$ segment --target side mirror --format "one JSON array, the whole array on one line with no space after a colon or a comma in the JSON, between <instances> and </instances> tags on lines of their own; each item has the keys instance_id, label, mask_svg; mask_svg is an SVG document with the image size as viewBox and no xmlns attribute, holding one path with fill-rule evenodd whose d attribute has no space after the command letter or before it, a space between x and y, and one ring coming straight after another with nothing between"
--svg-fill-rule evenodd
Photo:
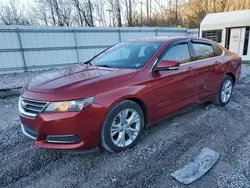
<instances>
[{"instance_id":1,"label":"side mirror","mask_svg":"<svg viewBox=\"0 0 250 188\"><path fill-rule=\"evenodd\" d=\"M169 70L178 70L180 65L180 62L172 60L162 60L158 63L157 67L154 68L154 71L158 71Z\"/></svg>"}]
</instances>

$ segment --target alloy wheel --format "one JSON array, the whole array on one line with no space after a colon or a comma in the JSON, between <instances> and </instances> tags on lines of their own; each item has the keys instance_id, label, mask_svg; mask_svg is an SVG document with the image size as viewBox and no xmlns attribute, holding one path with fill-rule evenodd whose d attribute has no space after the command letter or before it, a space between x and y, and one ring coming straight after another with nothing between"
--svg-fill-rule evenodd
<instances>
[{"instance_id":1,"label":"alloy wheel","mask_svg":"<svg viewBox=\"0 0 250 188\"><path fill-rule=\"evenodd\" d=\"M230 98L232 93L233 85L231 81L232 80L226 80L223 84L221 92L221 98L222 102L226 103L227 102L228 102Z\"/></svg>"},{"instance_id":2,"label":"alloy wheel","mask_svg":"<svg viewBox=\"0 0 250 188\"><path fill-rule=\"evenodd\" d=\"M118 114L114 119L112 123L110 133L112 141L116 146L121 147L125 147L131 144L137 137L139 133L141 125L141 121L140 116L135 110L131 109L125 109L118 113Z\"/></svg>"}]
</instances>

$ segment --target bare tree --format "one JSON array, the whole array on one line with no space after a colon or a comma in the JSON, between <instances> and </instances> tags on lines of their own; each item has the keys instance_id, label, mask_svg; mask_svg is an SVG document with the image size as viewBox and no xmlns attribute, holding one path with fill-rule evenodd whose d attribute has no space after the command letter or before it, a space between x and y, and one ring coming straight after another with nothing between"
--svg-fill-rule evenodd
<instances>
[{"instance_id":1,"label":"bare tree","mask_svg":"<svg viewBox=\"0 0 250 188\"><path fill-rule=\"evenodd\" d=\"M50 23L49 13L46 8L48 8L42 4L35 4L35 6L31 6L30 9L31 9L30 16L34 17L37 21L39 25L43 25L47 26L51 24Z\"/></svg>"},{"instance_id":2,"label":"bare tree","mask_svg":"<svg viewBox=\"0 0 250 188\"><path fill-rule=\"evenodd\" d=\"M29 20L26 14L25 9L22 5L21 7L20 4L19 0L10 0L8 4L4 5L3 4L0 8L0 20L3 24L10 25L31 25L32 23L30 19Z\"/></svg>"},{"instance_id":3,"label":"bare tree","mask_svg":"<svg viewBox=\"0 0 250 188\"><path fill-rule=\"evenodd\" d=\"M201 20L205 17L208 12L209 14L209 12L206 5L206 1L202 0L190 0L188 6L186 8L189 10L184 14L186 14L189 24L188 23L189 27L195 28L199 27Z\"/></svg>"},{"instance_id":4,"label":"bare tree","mask_svg":"<svg viewBox=\"0 0 250 188\"><path fill-rule=\"evenodd\" d=\"M113 28L116 24L116 13L117 15L116 10L117 10L116 7L116 0L107 0L106 13L107 11L109 22L109 26L112 27L113 25Z\"/></svg>"},{"instance_id":5,"label":"bare tree","mask_svg":"<svg viewBox=\"0 0 250 188\"><path fill-rule=\"evenodd\" d=\"M149 8L150 10L149 0L146 0L146 10L147 20L149 20L149 16L150 18L149 14L150 16L150 12Z\"/></svg>"},{"instance_id":6,"label":"bare tree","mask_svg":"<svg viewBox=\"0 0 250 188\"><path fill-rule=\"evenodd\" d=\"M84 22L83 17L86 17L85 10L83 13L81 10L79 0L73 0L73 3L76 9L77 13L79 17L78 16L78 20L80 23L79 24L80 26L84 26Z\"/></svg>"},{"instance_id":7,"label":"bare tree","mask_svg":"<svg viewBox=\"0 0 250 188\"><path fill-rule=\"evenodd\" d=\"M218 11L221 12L227 11L228 6L229 8L228 4L229 4L228 0L214 0L215 8L214 12L217 12L216 7L217 4L218 6Z\"/></svg>"},{"instance_id":8,"label":"bare tree","mask_svg":"<svg viewBox=\"0 0 250 188\"><path fill-rule=\"evenodd\" d=\"M152 9L152 0L146 0L146 12L147 20L150 24L151 21Z\"/></svg>"},{"instance_id":9,"label":"bare tree","mask_svg":"<svg viewBox=\"0 0 250 188\"><path fill-rule=\"evenodd\" d=\"M107 17L105 13L106 10L104 9L106 1L107 0L101 0L93 2L93 6L95 11L95 19L98 25L98 26L102 26L103 27L107 26Z\"/></svg>"},{"instance_id":10,"label":"bare tree","mask_svg":"<svg viewBox=\"0 0 250 188\"><path fill-rule=\"evenodd\" d=\"M17 0L9 0L10 2L4 5L0 5L0 22L6 24L35 24L44 25L67 26L75 25L92 27L97 26L108 26L106 25L122 27L122 25L131 27L134 26L182 26L198 28L201 20L209 13L248 9L250 8L250 0L168 0L31 0L34 2L28 6L24 6Z\"/></svg>"},{"instance_id":11,"label":"bare tree","mask_svg":"<svg viewBox=\"0 0 250 188\"><path fill-rule=\"evenodd\" d=\"M78 21L79 21L81 26L82 26L86 25L90 27L94 27L93 10L93 3L89 0L72 0L74 6L79 17L78 16Z\"/></svg>"},{"instance_id":12,"label":"bare tree","mask_svg":"<svg viewBox=\"0 0 250 188\"><path fill-rule=\"evenodd\" d=\"M128 0L128 25L131 26L133 25L132 20L133 22L132 13L132 0Z\"/></svg>"},{"instance_id":13,"label":"bare tree","mask_svg":"<svg viewBox=\"0 0 250 188\"><path fill-rule=\"evenodd\" d=\"M110 21L110 26L115 26L122 27L121 9L121 7L120 1L122 0L107 0L107 7L106 11L108 12Z\"/></svg>"},{"instance_id":14,"label":"bare tree","mask_svg":"<svg viewBox=\"0 0 250 188\"><path fill-rule=\"evenodd\" d=\"M132 18L133 14L133 11L132 6L133 8L132 1L133 0L124 0L125 9L125 13L126 17L125 15L127 22L128 26L131 27L133 26L133 16Z\"/></svg>"},{"instance_id":15,"label":"bare tree","mask_svg":"<svg viewBox=\"0 0 250 188\"><path fill-rule=\"evenodd\" d=\"M169 0L168 2L169 12L169 16L168 21L169 19L169 24L171 27L172 23L172 0Z\"/></svg>"},{"instance_id":16,"label":"bare tree","mask_svg":"<svg viewBox=\"0 0 250 188\"><path fill-rule=\"evenodd\" d=\"M248 7L247 3L248 4L247 0L238 0L236 1L235 1L234 5L234 9L237 10L243 10L247 8Z\"/></svg>"},{"instance_id":17,"label":"bare tree","mask_svg":"<svg viewBox=\"0 0 250 188\"><path fill-rule=\"evenodd\" d=\"M178 22L178 0L175 0L175 26L177 26Z\"/></svg>"},{"instance_id":18,"label":"bare tree","mask_svg":"<svg viewBox=\"0 0 250 188\"><path fill-rule=\"evenodd\" d=\"M93 6L90 0L88 0L87 4L88 8L89 15L90 23L92 27L94 26L93 15L93 11L92 10Z\"/></svg>"},{"instance_id":19,"label":"bare tree","mask_svg":"<svg viewBox=\"0 0 250 188\"><path fill-rule=\"evenodd\" d=\"M117 19L118 27L122 27L121 11L120 1L121 0L116 0L116 7Z\"/></svg>"},{"instance_id":20,"label":"bare tree","mask_svg":"<svg viewBox=\"0 0 250 188\"><path fill-rule=\"evenodd\" d=\"M69 1L65 0L35 0L35 4L32 9L33 11L40 23L42 23L46 25L68 26L74 25L73 24L74 20L73 7L71 3Z\"/></svg>"}]
</instances>

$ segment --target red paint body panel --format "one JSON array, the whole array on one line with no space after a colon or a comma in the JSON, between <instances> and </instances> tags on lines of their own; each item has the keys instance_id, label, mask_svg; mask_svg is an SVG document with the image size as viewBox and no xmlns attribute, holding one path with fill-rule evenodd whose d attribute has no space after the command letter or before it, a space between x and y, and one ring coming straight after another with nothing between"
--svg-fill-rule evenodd
<instances>
[{"instance_id":1,"label":"red paint body panel","mask_svg":"<svg viewBox=\"0 0 250 188\"><path fill-rule=\"evenodd\" d=\"M151 68L156 61L163 50L172 42L182 39L190 39L186 37L179 37L167 39L146 39L142 41L148 41L161 40L165 42L144 67L140 69L129 69L107 68L84 65L78 65L45 74L35 78L23 88L21 95L24 98L42 101L61 101L87 98L94 96L95 100L91 107L80 112L42 113L37 118L32 118L20 116L21 122L40 134L35 142L36 146L43 148L62 149L91 149L99 146L100 140L101 129L106 116L111 108L120 101L127 99L136 99L142 101L146 107L145 111L147 118L147 125L150 125L159 120L174 114L179 109L193 104L197 104L210 96L215 95L225 74L232 74L235 78L235 82L239 79L241 68L241 60L239 57L225 49L224 55L180 65L179 70L151 72ZM46 142L46 135L58 135L61 134L74 134L80 137L81 142L76 144L54 144Z\"/></svg>"}]
</instances>

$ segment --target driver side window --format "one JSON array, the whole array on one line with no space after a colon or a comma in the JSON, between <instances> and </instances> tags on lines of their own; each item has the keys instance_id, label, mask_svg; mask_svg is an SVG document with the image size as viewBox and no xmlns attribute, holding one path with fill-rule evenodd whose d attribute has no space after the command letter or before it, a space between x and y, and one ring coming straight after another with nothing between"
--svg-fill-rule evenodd
<instances>
[{"instance_id":1,"label":"driver side window","mask_svg":"<svg viewBox=\"0 0 250 188\"><path fill-rule=\"evenodd\" d=\"M162 58L162 60L172 60L180 62L181 64L184 63L191 62L191 58L188 46L188 44L179 44L175 46L174 46L167 51Z\"/></svg>"}]
</instances>

